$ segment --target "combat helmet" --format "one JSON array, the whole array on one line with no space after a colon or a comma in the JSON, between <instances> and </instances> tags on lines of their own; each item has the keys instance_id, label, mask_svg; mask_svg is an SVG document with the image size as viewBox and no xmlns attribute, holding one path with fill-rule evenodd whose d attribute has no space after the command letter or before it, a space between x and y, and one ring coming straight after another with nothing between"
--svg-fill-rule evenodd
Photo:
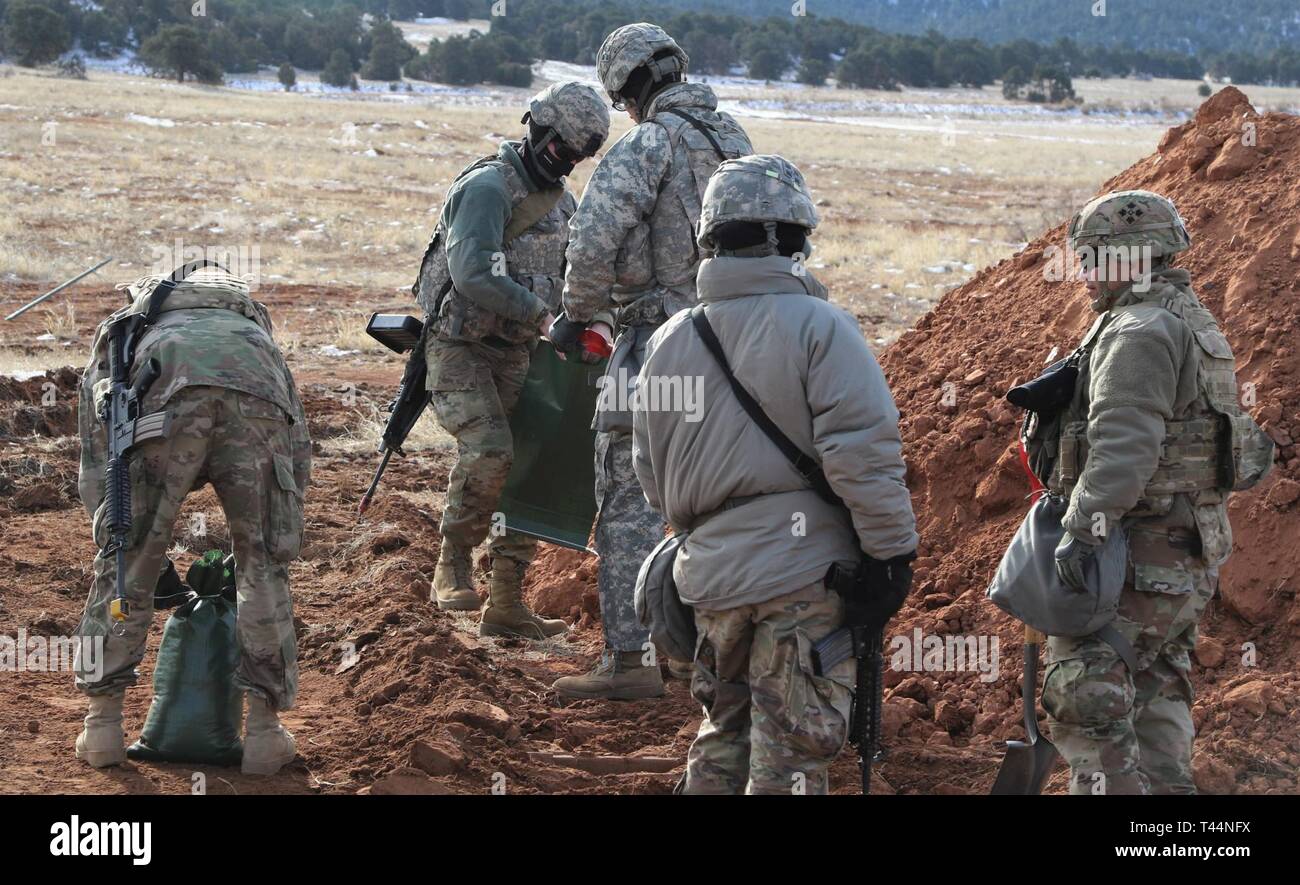
<instances>
[{"instance_id":1,"label":"combat helmet","mask_svg":"<svg viewBox=\"0 0 1300 885\"><path fill-rule=\"evenodd\" d=\"M528 148L528 163L538 166L544 178L554 182L569 174L577 163L594 155L607 140L610 124L608 108L594 88L575 81L569 81L551 85L533 97L522 121L529 125ZM546 150L547 146L558 139L556 155Z\"/></svg>"},{"instance_id":2,"label":"combat helmet","mask_svg":"<svg viewBox=\"0 0 1300 885\"><path fill-rule=\"evenodd\" d=\"M775 244L775 233L777 224L792 224L811 232L819 224L819 217L803 176L793 164L779 155L750 155L723 162L710 179L703 198L698 237L699 246L710 252L717 252L717 245L712 235L721 225L731 222L752 222L764 225L768 229L769 245Z\"/></svg>"},{"instance_id":3,"label":"combat helmet","mask_svg":"<svg viewBox=\"0 0 1300 885\"><path fill-rule=\"evenodd\" d=\"M1152 259L1165 259L1191 247L1191 240L1184 222L1173 203L1167 198L1149 191L1131 190L1108 193L1091 201L1072 219L1068 232L1069 248L1076 254L1084 250L1095 252L1106 247L1133 248L1150 247Z\"/></svg>"},{"instance_id":4,"label":"combat helmet","mask_svg":"<svg viewBox=\"0 0 1300 885\"><path fill-rule=\"evenodd\" d=\"M645 66L651 74L641 99L665 79L682 74L688 69L689 57L669 34L657 25L641 22L620 27L606 37L597 53L597 76L615 106L621 109L623 98L621 94L633 72ZM638 105L644 107L645 101L639 100Z\"/></svg>"},{"instance_id":5,"label":"combat helmet","mask_svg":"<svg viewBox=\"0 0 1300 885\"><path fill-rule=\"evenodd\" d=\"M593 156L604 143L608 136L610 125L608 109L594 88L575 81L555 83L531 98L527 118L543 129L553 130L564 144L585 157Z\"/></svg>"}]
</instances>

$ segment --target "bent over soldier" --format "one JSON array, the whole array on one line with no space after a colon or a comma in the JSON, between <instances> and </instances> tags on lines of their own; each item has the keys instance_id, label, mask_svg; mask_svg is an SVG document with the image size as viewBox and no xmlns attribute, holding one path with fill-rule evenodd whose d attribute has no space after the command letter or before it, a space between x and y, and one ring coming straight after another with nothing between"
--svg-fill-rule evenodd
<instances>
[{"instance_id":1,"label":"bent over soldier","mask_svg":"<svg viewBox=\"0 0 1300 885\"><path fill-rule=\"evenodd\" d=\"M82 450L79 489L101 551L94 564L94 580L79 629L81 636L103 637L102 669L89 670L79 656L76 685L90 696L90 710L76 744L77 757L98 768L124 762L122 711L125 690L136 681L152 615L154 591L164 566L175 519L187 494L211 483L227 519L237 566L237 635L241 654L235 683L246 691L248 704L242 767L247 774L272 774L296 755L293 736L280 725L277 712L293 706L298 684L296 644L287 565L298 556L303 534L303 500L309 479L311 453L306 421L290 372L272 337L272 323L265 307L251 298L245 281L218 268L188 266L167 279L146 277L129 286L132 303L100 324L80 390L79 423ZM126 544L125 587L128 612L115 631L110 612L118 576L114 556L106 554L111 509L106 498L107 430L100 418L110 379L107 352L109 329L116 321L136 316L144 321L129 371L133 384L147 365L156 365L160 373L139 404L140 416L170 414L170 427L152 424L152 433L137 432L130 456L132 530Z\"/></svg>"}]
</instances>

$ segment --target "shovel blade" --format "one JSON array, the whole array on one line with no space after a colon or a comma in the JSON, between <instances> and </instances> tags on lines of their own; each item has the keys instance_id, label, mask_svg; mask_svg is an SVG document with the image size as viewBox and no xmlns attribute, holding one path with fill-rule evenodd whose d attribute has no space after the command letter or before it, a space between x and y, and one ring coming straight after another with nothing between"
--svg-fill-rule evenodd
<instances>
[{"instance_id":1,"label":"shovel blade","mask_svg":"<svg viewBox=\"0 0 1300 885\"><path fill-rule=\"evenodd\" d=\"M1040 736L1032 743L1008 740L1004 759L991 791L991 795L1040 795L1060 754L1052 743Z\"/></svg>"}]
</instances>

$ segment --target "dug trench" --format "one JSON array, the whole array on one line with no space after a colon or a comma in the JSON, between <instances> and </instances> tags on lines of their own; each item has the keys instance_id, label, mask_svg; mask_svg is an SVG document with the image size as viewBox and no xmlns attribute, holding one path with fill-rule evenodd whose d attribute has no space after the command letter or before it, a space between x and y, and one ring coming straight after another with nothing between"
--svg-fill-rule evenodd
<instances>
[{"instance_id":1,"label":"dug trench","mask_svg":"<svg viewBox=\"0 0 1300 885\"><path fill-rule=\"evenodd\" d=\"M541 643L478 638L474 617L438 611L426 601L439 541L437 527L452 450L436 444L393 463L377 500L362 522L354 510L375 463L369 447L335 443L375 431L364 410L339 394L341 372L360 403L382 404L401 376L397 359L364 353L342 369L316 352L297 347L289 355L309 416L316 449L303 555L291 570L301 661L300 703L284 717L299 739L300 759L276 777L257 780L223 768L200 768L209 793L669 793L701 715L684 681L669 679L662 699L630 702L563 701L548 688L555 678L589 668L602 644L592 556L544 546L527 579L527 596L538 611L573 623L569 638ZM889 631L900 643L886 669L885 758L877 767L880 793L983 793L991 786L1006 739L1021 737L1019 625L985 602L985 587L1026 506L1027 488L1013 450L1019 415L1001 400L1007 388L1038 373L1051 349L1070 349L1091 320L1080 286L1049 280L1044 268L1065 239L1060 226L959 288L880 356L900 408L909 482L923 540L912 598ZM1105 184L1101 190L1144 187L1173 197L1188 222L1195 245L1181 260L1233 343L1248 407L1278 443L1279 463L1265 484L1232 500L1235 550L1204 620L1193 662L1196 785L1204 792L1291 793L1300 792L1300 606L1295 597L1300 470L1296 335L1300 314L1300 119L1258 114L1230 87L1164 138L1158 152ZM76 491L75 369L22 380L0 380L0 630L57 636L73 633L86 594L93 548ZM70 753L84 704L68 673L0 673L0 790L11 792L190 792L195 767L135 762L116 770L91 771ZM391 296L307 287L280 287L263 298L283 325L311 332L317 306L391 302ZM178 523L178 566L227 539L215 497L206 489L191 495ZM916 638L969 637L996 656L994 668L929 659L909 647ZM148 679L164 617L159 614L137 688L127 696L127 732L137 734L149 702ZM834 792L856 792L856 759L847 748L830 771ZM82 317L102 316L105 292L75 296ZM191 515L210 514L204 539L193 538ZM1066 773L1058 768L1047 789L1064 792ZM16 304L31 296L25 291L5 293Z\"/></svg>"}]
</instances>

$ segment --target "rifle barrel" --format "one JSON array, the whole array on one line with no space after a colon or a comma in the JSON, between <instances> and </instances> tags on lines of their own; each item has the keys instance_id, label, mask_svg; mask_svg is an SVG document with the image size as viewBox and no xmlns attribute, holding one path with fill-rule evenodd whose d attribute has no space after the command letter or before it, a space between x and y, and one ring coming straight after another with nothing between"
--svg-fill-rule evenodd
<instances>
[{"instance_id":1,"label":"rifle barrel","mask_svg":"<svg viewBox=\"0 0 1300 885\"><path fill-rule=\"evenodd\" d=\"M359 507L358 513L358 517L363 516L370 504L391 457L393 449L387 448L369 487L364 495Z\"/></svg>"}]
</instances>

